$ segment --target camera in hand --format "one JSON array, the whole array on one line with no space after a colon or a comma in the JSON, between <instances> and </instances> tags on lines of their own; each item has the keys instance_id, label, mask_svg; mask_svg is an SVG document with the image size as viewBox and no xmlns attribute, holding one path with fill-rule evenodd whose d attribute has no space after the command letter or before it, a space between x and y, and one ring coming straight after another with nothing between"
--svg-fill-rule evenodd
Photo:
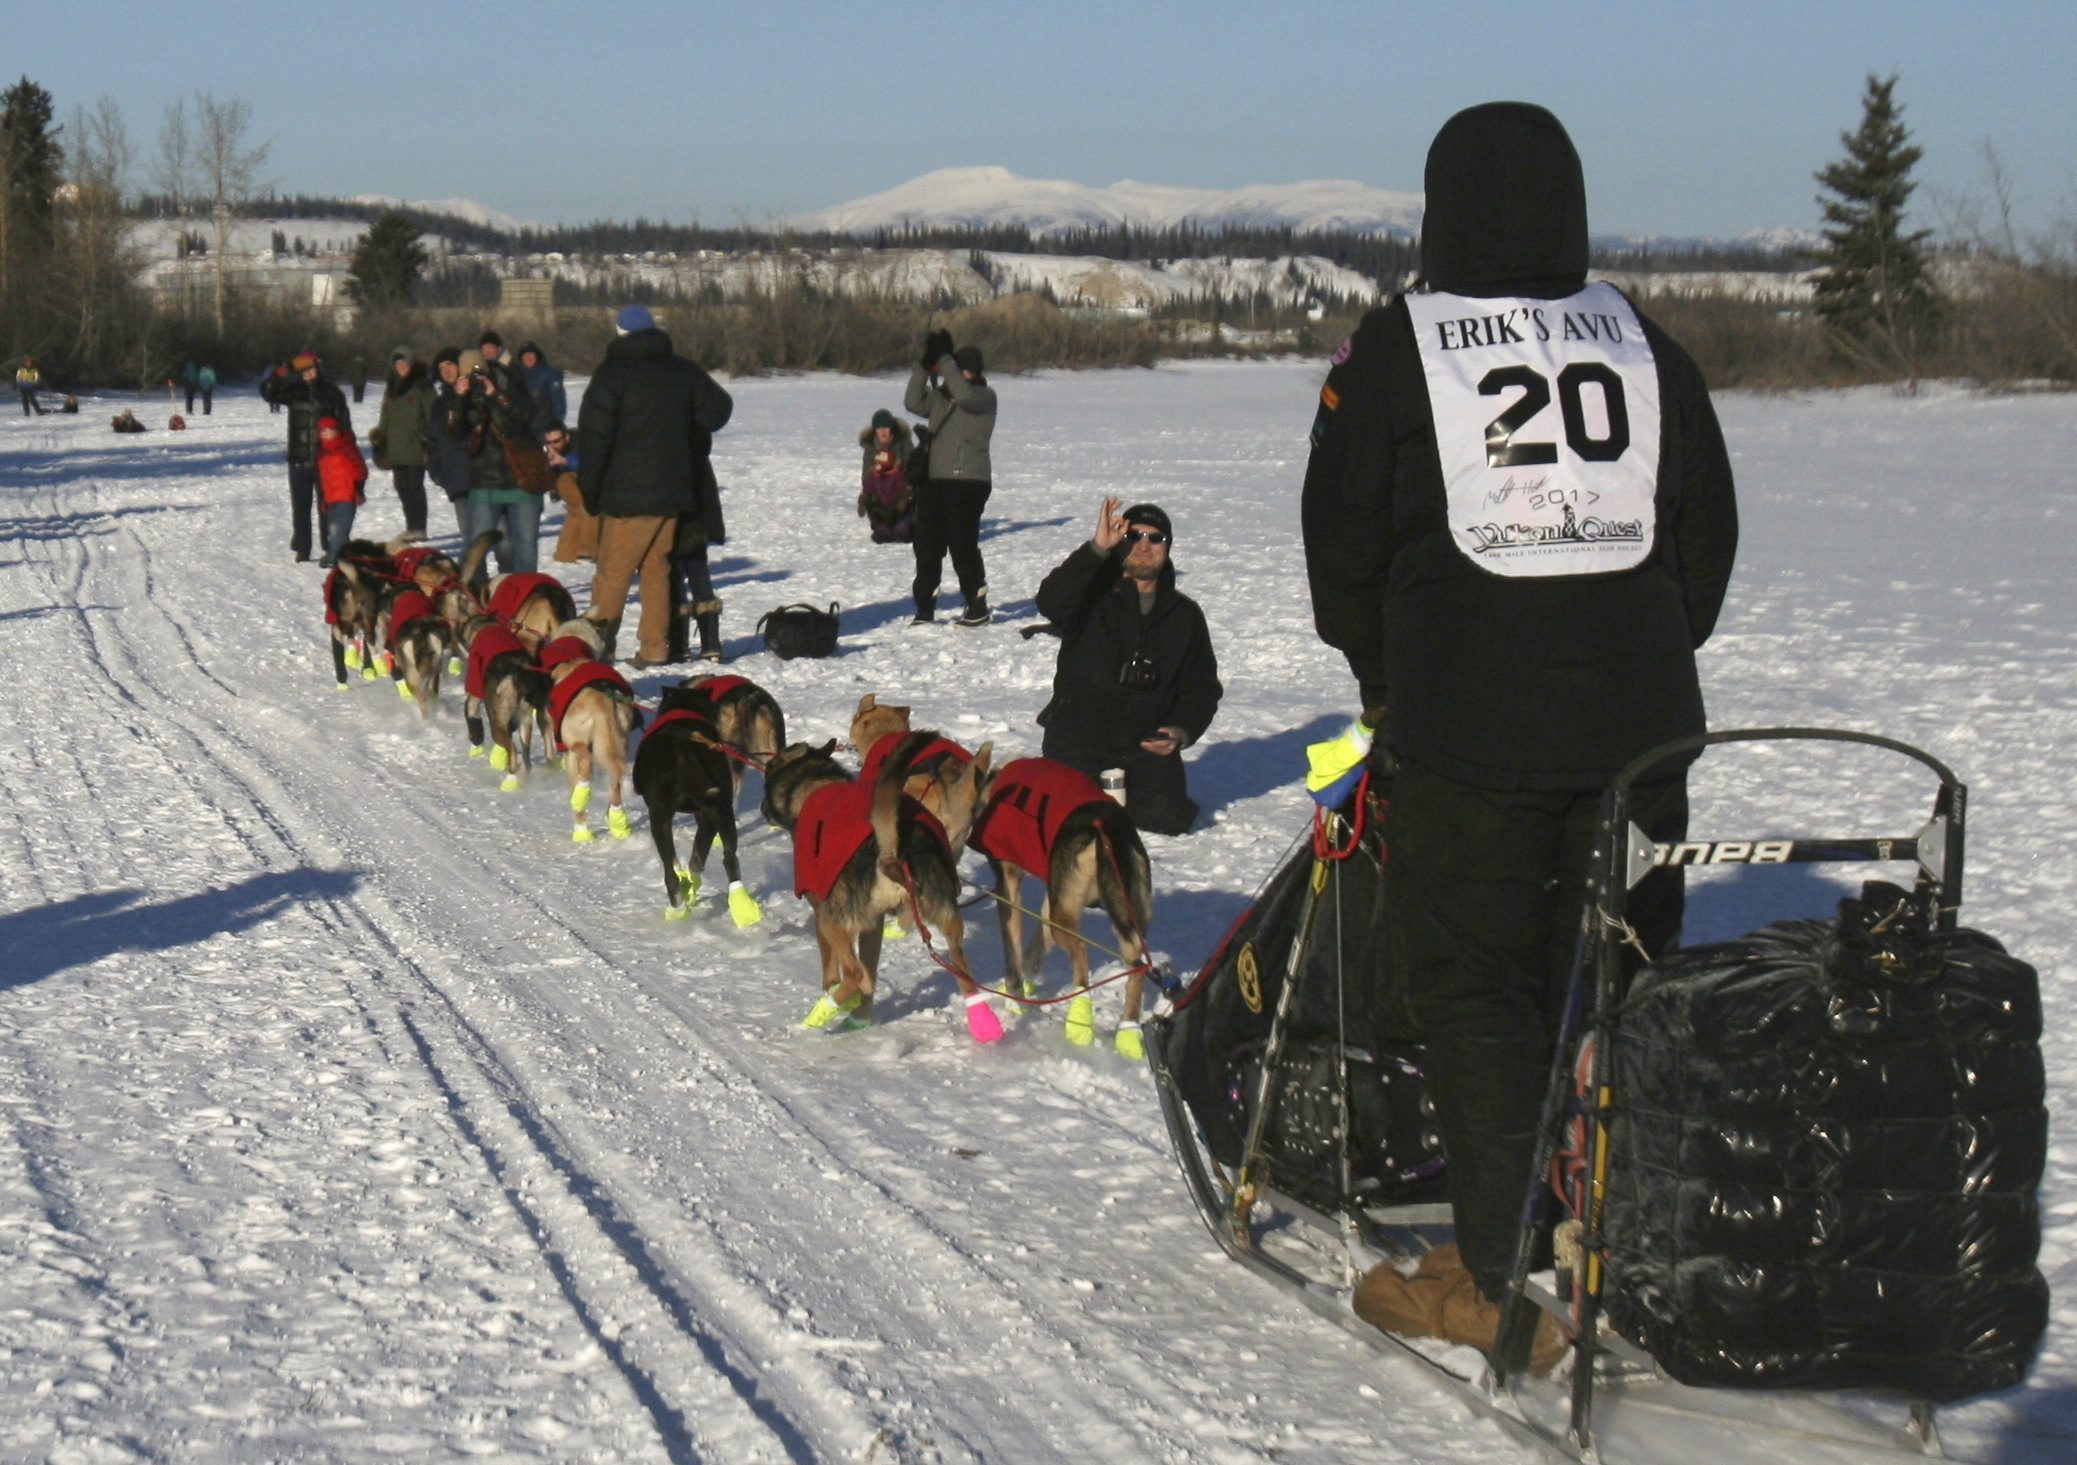
<instances>
[{"instance_id":1,"label":"camera in hand","mask_svg":"<svg viewBox=\"0 0 2077 1465\"><path fill-rule=\"evenodd\" d=\"M1138 691L1150 691L1158 685L1159 669L1156 663L1145 657L1136 655L1119 666L1117 680L1119 684Z\"/></svg>"}]
</instances>

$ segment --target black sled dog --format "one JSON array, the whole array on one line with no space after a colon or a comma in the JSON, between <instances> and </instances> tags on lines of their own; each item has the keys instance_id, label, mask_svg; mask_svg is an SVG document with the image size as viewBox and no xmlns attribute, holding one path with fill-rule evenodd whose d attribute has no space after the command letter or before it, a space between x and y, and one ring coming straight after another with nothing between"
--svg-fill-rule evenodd
<instances>
[{"instance_id":1,"label":"black sled dog","mask_svg":"<svg viewBox=\"0 0 2077 1465\"><path fill-rule=\"evenodd\" d=\"M761 907L742 884L735 807L738 766L724 749L714 702L703 684L672 686L661 695L657 717L647 726L633 762L633 782L636 794L646 805L651 832L662 866L667 898L666 920L684 919L698 890L707 858L718 837L728 882L728 907L736 926L747 927L762 920ZM690 867L679 864L673 822L683 812L695 818L694 851Z\"/></svg>"}]
</instances>

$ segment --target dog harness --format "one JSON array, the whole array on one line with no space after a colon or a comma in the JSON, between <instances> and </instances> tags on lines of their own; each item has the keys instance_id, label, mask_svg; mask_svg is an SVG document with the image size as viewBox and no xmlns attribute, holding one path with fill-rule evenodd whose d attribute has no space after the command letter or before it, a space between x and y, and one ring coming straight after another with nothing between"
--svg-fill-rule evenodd
<instances>
[{"instance_id":1,"label":"dog harness","mask_svg":"<svg viewBox=\"0 0 2077 1465\"><path fill-rule=\"evenodd\" d=\"M546 586L560 587L560 583L554 576L539 572L512 574L505 576L493 592L489 608L492 615L500 620L507 621L514 619L527 599Z\"/></svg>"},{"instance_id":2,"label":"dog harness","mask_svg":"<svg viewBox=\"0 0 2077 1465\"><path fill-rule=\"evenodd\" d=\"M647 725L645 737L652 736L664 727L680 723L692 724L690 731L712 738L716 737L715 726L710 715L702 711L679 708L664 712Z\"/></svg>"},{"instance_id":3,"label":"dog harness","mask_svg":"<svg viewBox=\"0 0 2077 1465\"><path fill-rule=\"evenodd\" d=\"M416 588L402 591L391 604L388 643L392 651L400 644L409 628L416 621L432 617L436 613L431 600Z\"/></svg>"},{"instance_id":4,"label":"dog harness","mask_svg":"<svg viewBox=\"0 0 2077 1465\"><path fill-rule=\"evenodd\" d=\"M848 863L873 836L870 820L873 795L872 785L857 781L838 781L814 791L804 803L793 834L795 894L815 900L827 899ZM950 854L950 844L939 821L913 799L902 796L899 813L925 827Z\"/></svg>"},{"instance_id":5,"label":"dog harness","mask_svg":"<svg viewBox=\"0 0 2077 1465\"><path fill-rule=\"evenodd\" d=\"M593 659L592 647L581 638L576 636L561 636L548 641L538 653L537 660L543 670L550 671L566 663Z\"/></svg>"},{"instance_id":6,"label":"dog harness","mask_svg":"<svg viewBox=\"0 0 2077 1465\"><path fill-rule=\"evenodd\" d=\"M961 746L940 735L921 748L910 763L910 775L916 774L937 758L949 757L963 764L972 762L972 754ZM907 732L890 732L876 740L866 755L859 774L859 782L869 785L875 782L883 765L901 738L908 736Z\"/></svg>"},{"instance_id":7,"label":"dog harness","mask_svg":"<svg viewBox=\"0 0 2077 1465\"><path fill-rule=\"evenodd\" d=\"M579 663L551 688L549 695L549 708L552 733L558 752L564 748L561 732L562 721L571 703L579 692L587 687L601 685L617 691L632 701L633 690L623 676L607 664L592 659Z\"/></svg>"},{"instance_id":8,"label":"dog harness","mask_svg":"<svg viewBox=\"0 0 2077 1465\"><path fill-rule=\"evenodd\" d=\"M991 858L1047 878L1051 855L1065 821L1074 811L1097 803L1115 803L1094 778L1064 763L1044 757L1031 757L1010 761L997 773L988 801L968 840L973 847Z\"/></svg>"},{"instance_id":9,"label":"dog harness","mask_svg":"<svg viewBox=\"0 0 2077 1465\"><path fill-rule=\"evenodd\" d=\"M516 653L531 660L530 652L514 633L502 625L492 624L479 631L470 647L465 683L466 696L480 701L483 697L486 672L492 661L501 655Z\"/></svg>"}]
</instances>

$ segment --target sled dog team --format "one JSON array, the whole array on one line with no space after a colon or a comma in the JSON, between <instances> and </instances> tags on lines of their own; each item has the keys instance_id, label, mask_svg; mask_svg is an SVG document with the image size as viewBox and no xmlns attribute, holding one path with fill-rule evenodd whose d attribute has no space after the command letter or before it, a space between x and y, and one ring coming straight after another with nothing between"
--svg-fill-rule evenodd
<instances>
[{"instance_id":1,"label":"sled dog team","mask_svg":"<svg viewBox=\"0 0 2077 1465\"><path fill-rule=\"evenodd\" d=\"M387 543L357 540L343 546L323 588L336 688L346 690L351 668L372 682L384 674L429 719L444 676L462 675L470 758L487 758L506 792L517 791L534 766L537 731L543 760L559 755L569 783L573 842L589 842L594 774L604 774L611 837L632 834L623 796L630 770L662 867L667 919L685 918L717 840L728 883L727 908L738 927L759 923L763 909L741 880L735 810L746 770L763 776L762 815L793 837L794 890L813 907L823 990L803 1026L846 1031L870 1024L883 935L910 920L959 987L969 1034L987 1044L1005 1032L965 953L957 860L971 843L995 873L1009 996L1029 1000L1047 948L1064 947L1074 970L1065 1031L1077 1046L1094 1041L1088 945L1080 930L1081 911L1098 906L1109 919L1126 965L1123 1015L1112 1044L1122 1056L1143 1056L1139 1022L1153 900L1149 857L1127 811L1087 774L1041 757L994 763L992 743L970 751L937 732L910 728L910 709L862 697L848 739L862 761L856 774L836 757L838 742L787 744L783 711L771 695L744 676L706 673L670 685L647 716L623 675L603 659L604 641L556 578L535 572L482 577L495 532L476 537L459 562L409 535ZM1026 874L1043 883L1036 941L1027 941L1019 898ZM682 814L695 820L692 858L681 864L673 822ZM642 733L630 766L628 741Z\"/></svg>"}]
</instances>

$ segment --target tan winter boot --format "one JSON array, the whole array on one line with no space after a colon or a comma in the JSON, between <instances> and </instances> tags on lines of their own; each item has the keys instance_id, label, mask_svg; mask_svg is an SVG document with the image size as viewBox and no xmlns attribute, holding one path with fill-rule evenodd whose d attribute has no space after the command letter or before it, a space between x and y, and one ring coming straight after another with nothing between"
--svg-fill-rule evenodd
<instances>
[{"instance_id":1,"label":"tan winter boot","mask_svg":"<svg viewBox=\"0 0 2077 1465\"><path fill-rule=\"evenodd\" d=\"M1370 1324L1403 1337L1436 1337L1454 1344L1466 1344L1490 1355L1496 1343L1502 1314L1499 1306L1485 1297L1462 1261L1457 1247L1452 1243L1425 1253L1412 1276L1403 1275L1391 1263L1381 1263L1357 1281L1353 1301L1357 1315ZM1539 1377L1548 1374L1564 1356L1571 1343L1554 1317L1540 1312L1530 1352L1530 1367Z\"/></svg>"},{"instance_id":2,"label":"tan winter boot","mask_svg":"<svg viewBox=\"0 0 2077 1465\"><path fill-rule=\"evenodd\" d=\"M723 603L719 598L694 602L693 609L695 614L702 659L715 664L725 660L719 626Z\"/></svg>"}]
</instances>

